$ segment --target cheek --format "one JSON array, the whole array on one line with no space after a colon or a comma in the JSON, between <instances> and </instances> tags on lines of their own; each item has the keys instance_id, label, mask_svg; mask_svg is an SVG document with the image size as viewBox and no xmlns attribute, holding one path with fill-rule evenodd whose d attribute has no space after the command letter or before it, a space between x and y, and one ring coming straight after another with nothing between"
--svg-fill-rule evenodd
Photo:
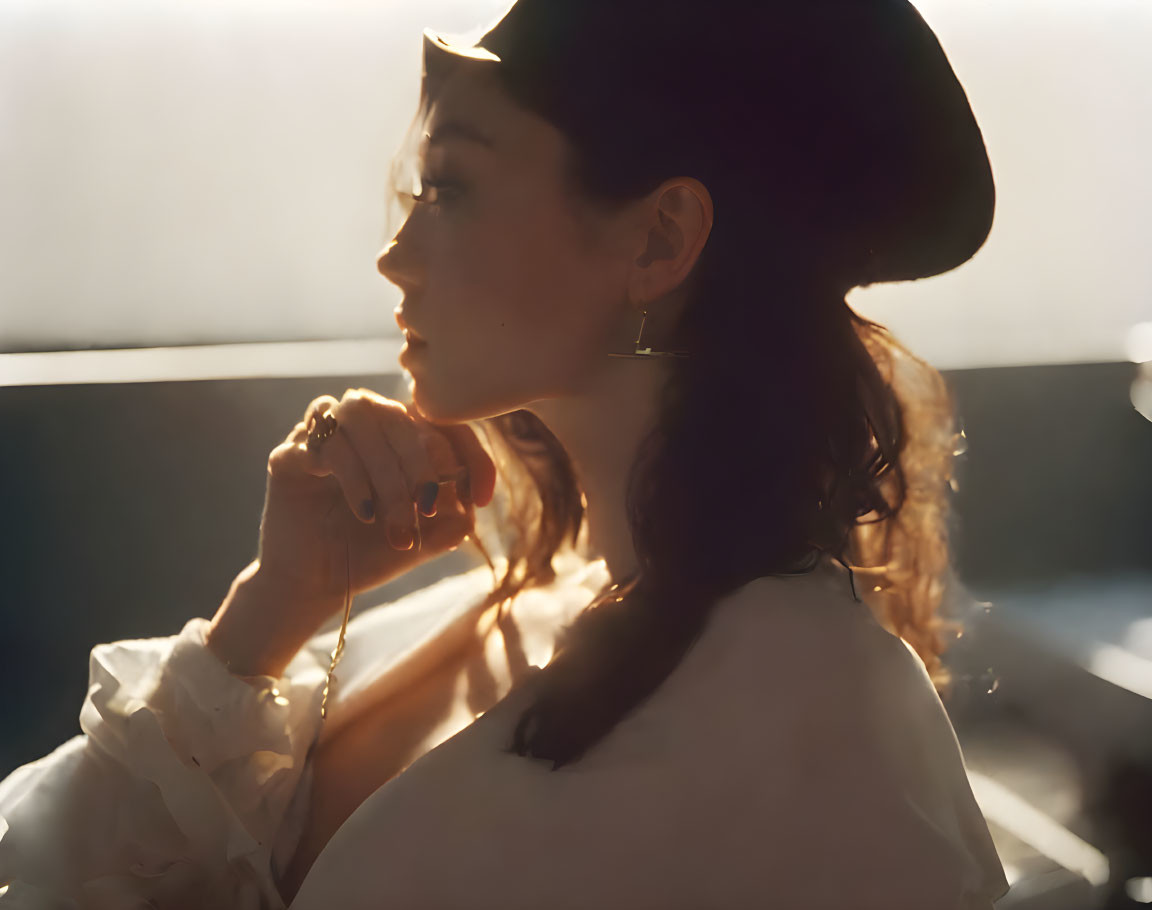
<instances>
[{"instance_id":1,"label":"cheek","mask_svg":"<svg viewBox=\"0 0 1152 910\"><path fill-rule=\"evenodd\" d=\"M431 348L413 369L417 399L425 412L447 419L472 419L511 411L535 400L575 393L584 386L591 372L603 366L613 319L619 319L618 278L610 261L587 252L585 242L560 201L526 185L517 192L504 192L498 205L477 206L477 212L441 217L427 237L427 283L423 295Z\"/></svg>"},{"instance_id":2,"label":"cheek","mask_svg":"<svg viewBox=\"0 0 1152 910\"><path fill-rule=\"evenodd\" d=\"M461 317L457 325L471 333L476 341L492 342L490 349L514 354L524 367L538 357L544 364L567 360L595 347L594 339L601 333L606 297L601 266L582 252L575 226L557 203L543 204L539 195L509 199L489 216L472 224L466 241L456 246L450 271L453 276L451 295L459 305L452 307Z\"/></svg>"}]
</instances>

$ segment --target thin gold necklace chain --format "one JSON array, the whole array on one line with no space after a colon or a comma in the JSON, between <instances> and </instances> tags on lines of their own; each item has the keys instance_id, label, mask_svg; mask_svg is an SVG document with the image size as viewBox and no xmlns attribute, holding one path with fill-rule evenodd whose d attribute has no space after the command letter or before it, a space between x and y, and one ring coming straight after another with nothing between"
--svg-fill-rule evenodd
<instances>
[{"instance_id":1,"label":"thin gold necklace chain","mask_svg":"<svg viewBox=\"0 0 1152 910\"><path fill-rule=\"evenodd\" d=\"M334 676L335 667L343 655L347 627L349 619L352 599L350 595L350 547L347 530L344 534L346 576L344 612L337 643L333 650L324 688L322 694L320 713L322 720L326 718L327 703Z\"/></svg>"},{"instance_id":2,"label":"thin gold necklace chain","mask_svg":"<svg viewBox=\"0 0 1152 910\"><path fill-rule=\"evenodd\" d=\"M349 533L345 528L343 535L345 554L345 599L343 616L337 643L332 653L321 701L320 713L322 721L327 715L327 702L334 679L334 669L344 653L345 640L352 602L351 591L350 549ZM414 546L418 551L422 545L422 536L415 504L413 501L413 513L415 521L416 538ZM336 509L338 504L334 503L329 515Z\"/></svg>"}]
</instances>

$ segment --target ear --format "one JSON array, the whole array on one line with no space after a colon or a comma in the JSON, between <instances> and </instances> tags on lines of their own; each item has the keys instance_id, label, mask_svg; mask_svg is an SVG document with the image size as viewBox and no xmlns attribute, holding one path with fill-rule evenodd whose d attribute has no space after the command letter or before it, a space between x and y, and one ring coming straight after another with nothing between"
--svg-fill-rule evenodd
<instances>
[{"instance_id":1,"label":"ear","mask_svg":"<svg viewBox=\"0 0 1152 910\"><path fill-rule=\"evenodd\" d=\"M710 194L700 181L689 177L677 177L665 181L644 200L639 215L639 227L643 236L639 255L633 260L628 281L629 300L644 304L661 298L677 289L685 280L696 263L710 233L713 222L713 206Z\"/></svg>"}]
</instances>

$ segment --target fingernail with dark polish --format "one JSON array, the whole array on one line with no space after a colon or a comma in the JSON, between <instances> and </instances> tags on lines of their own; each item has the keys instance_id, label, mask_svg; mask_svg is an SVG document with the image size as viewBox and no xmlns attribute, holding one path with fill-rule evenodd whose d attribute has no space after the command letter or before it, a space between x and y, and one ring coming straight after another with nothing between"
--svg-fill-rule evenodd
<instances>
[{"instance_id":1,"label":"fingernail with dark polish","mask_svg":"<svg viewBox=\"0 0 1152 910\"><path fill-rule=\"evenodd\" d=\"M418 507L421 513L425 515L431 515L439 492L439 486L437 482L430 481L422 484L420 490L418 498Z\"/></svg>"},{"instance_id":2,"label":"fingernail with dark polish","mask_svg":"<svg viewBox=\"0 0 1152 910\"><path fill-rule=\"evenodd\" d=\"M395 527L390 527L388 533L390 541L395 548L401 550L407 550L413 547L414 539L410 532L403 528Z\"/></svg>"},{"instance_id":3,"label":"fingernail with dark polish","mask_svg":"<svg viewBox=\"0 0 1152 910\"><path fill-rule=\"evenodd\" d=\"M374 505L372 499L364 499L361 504L360 509L362 516L366 519L370 519L374 517Z\"/></svg>"}]
</instances>

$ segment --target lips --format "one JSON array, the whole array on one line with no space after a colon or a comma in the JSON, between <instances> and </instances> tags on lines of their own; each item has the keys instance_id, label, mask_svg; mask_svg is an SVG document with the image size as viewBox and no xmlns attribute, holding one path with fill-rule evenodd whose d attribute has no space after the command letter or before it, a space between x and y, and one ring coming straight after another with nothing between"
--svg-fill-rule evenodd
<instances>
[{"instance_id":1,"label":"lips","mask_svg":"<svg viewBox=\"0 0 1152 910\"><path fill-rule=\"evenodd\" d=\"M397 309L394 313L398 326L404 333L407 341L409 345L417 345L426 343L426 339L411 328L411 326L404 320L401 310Z\"/></svg>"}]
</instances>

